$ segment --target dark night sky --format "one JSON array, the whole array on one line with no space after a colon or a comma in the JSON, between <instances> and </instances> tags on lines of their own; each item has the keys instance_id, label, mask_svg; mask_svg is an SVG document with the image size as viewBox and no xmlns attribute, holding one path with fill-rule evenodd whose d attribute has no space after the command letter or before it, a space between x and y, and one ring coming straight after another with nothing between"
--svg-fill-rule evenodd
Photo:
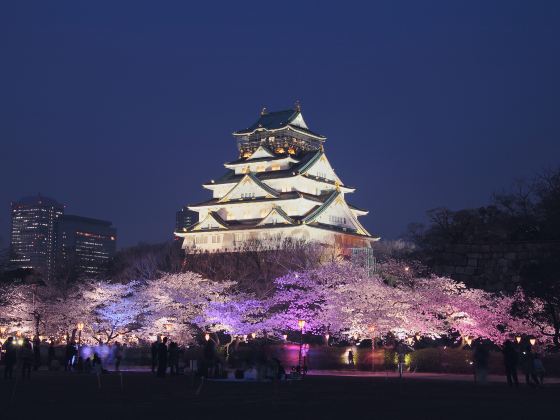
<instances>
[{"instance_id":1,"label":"dark night sky","mask_svg":"<svg viewBox=\"0 0 560 420\"><path fill-rule=\"evenodd\" d=\"M3 1L0 20L0 237L8 245L9 201L40 192L67 204L67 212L112 220L119 231L120 246L170 239L176 209L185 204L210 197L200 184L223 173L222 163L237 157L232 131L254 123L263 105L270 110L288 108L299 98L309 127L327 136L326 154L344 182L358 188L349 201L372 212L362 220L368 229L389 239L401 235L409 222L423 220L426 210L443 205L458 209L486 204L494 191L509 187L516 178L530 177L545 168L560 164L560 1L497 1L273 2L167 2L113 1L29 2Z\"/></svg>"}]
</instances>

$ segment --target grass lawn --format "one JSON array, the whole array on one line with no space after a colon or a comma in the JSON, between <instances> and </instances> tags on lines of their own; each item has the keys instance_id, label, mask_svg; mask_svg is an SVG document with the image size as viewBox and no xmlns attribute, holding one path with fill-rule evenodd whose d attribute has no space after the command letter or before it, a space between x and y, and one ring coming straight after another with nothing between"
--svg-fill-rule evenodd
<instances>
[{"instance_id":1,"label":"grass lawn","mask_svg":"<svg viewBox=\"0 0 560 420\"><path fill-rule=\"evenodd\" d=\"M228 383L206 382L197 396L200 381L193 382L189 376L169 376L163 380L148 373L124 373L122 379L115 373L101 376L102 386L99 390L96 375L43 371L34 374L30 382L0 380L1 419L6 414L21 414L16 418L49 414L48 418L67 418L68 414L75 414L77 418L168 418L198 419L203 418L298 418L302 419L327 418L405 418L436 419L481 418L504 419L533 418L547 414L554 418L560 415L560 385L552 384L536 390L522 385L519 389L510 389L502 384L479 386L463 381L406 379L320 376L307 378L302 382L278 384L264 383Z\"/></svg>"}]
</instances>

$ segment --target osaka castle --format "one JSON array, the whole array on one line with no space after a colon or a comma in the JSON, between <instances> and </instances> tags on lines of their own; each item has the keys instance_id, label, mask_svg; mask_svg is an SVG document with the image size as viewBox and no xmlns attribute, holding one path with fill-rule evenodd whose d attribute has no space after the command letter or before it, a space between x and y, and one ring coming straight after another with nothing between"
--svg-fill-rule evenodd
<instances>
[{"instance_id":1,"label":"osaka castle","mask_svg":"<svg viewBox=\"0 0 560 420\"><path fill-rule=\"evenodd\" d=\"M296 105L295 109L272 112L262 111L257 121L249 127L232 133L237 142L238 158L224 164L227 172L219 178L207 182L202 186L212 192L212 198L201 203L189 205L189 209L198 213L198 222L174 234L183 238L183 247L187 253L207 252L233 252L245 250L248 243L263 243L273 247L283 238L289 238L333 246L342 251L352 248L370 247L371 242L379 239L371 236L357 219L369 212L347 203L346 196L354 192L354 188L344 184L332 168L324 149L325 137L310 130L303 117L300 107Z\"/></svg>"}]
</instances>

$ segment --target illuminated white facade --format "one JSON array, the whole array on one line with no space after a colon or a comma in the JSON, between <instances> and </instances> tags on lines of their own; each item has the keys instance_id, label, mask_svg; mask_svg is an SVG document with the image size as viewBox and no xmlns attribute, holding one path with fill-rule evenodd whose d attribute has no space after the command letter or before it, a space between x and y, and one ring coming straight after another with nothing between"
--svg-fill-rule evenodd
<instances>
[{"instance_id":1,"label":"illuminated white facade","mask_svg":"<svg viewBox=\"0 0 560 420\"><path fill-rule=\"evenodd\" d=\"M344 184L334 171L324 152L323 144L326 138L309 130L298 107L296 109L267 113L264 109L258 121L249 128L234 133L238 143L239 159L225 164L227 173L219 179L206 183L202 186L212 192L212 199L198 204L188 205L189 209L199 213L198 223L174 234L183 238L183 247L188 254L203 251L222 252L240 251L248 241L257 240L267 243L278 243L277 238L293 238L333 245L341 248L366 247L379 238L373 238L359 222L358 217L369 213L346 203L345 195L356 190Z\"/></svg>"}]
</instances>

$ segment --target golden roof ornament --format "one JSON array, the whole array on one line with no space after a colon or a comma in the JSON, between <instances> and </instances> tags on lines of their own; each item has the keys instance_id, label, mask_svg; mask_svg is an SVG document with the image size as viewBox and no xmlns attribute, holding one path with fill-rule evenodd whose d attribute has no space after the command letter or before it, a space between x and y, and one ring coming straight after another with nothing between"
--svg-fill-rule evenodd
<instances>
[{"instance_id":1,"label":"golden roof ornament","mask_svg":"<svg viewBox=\"0 0 560 420\"><path fill-rule=\"evenodd\" d=\"M300 101L298 100L296 100L295 105L295 109L297 112L301 112L301 108Z\"/></svg>"},{"instance_id":2,"label":"golden roof ornament","mask_svg":"<svg viewBox=\"0 0 560 420\"><path fill-rule=\"evenodd\" d=\"M340 191L340 185L341 185L339 181L337 179L335 182L335 187L337 191Z\"/></svg>"},{"instance_id":3,"label":"golden roof ornament","mask_svg":"<svg viewBox=\"0 0 560 420\"><path fill-rule=\"evenodd\" d=\"M263 107L260 114L262 117L262 115L266 115L267 113L267 108L265 107Z\"/></svg>"}]
</instances>

